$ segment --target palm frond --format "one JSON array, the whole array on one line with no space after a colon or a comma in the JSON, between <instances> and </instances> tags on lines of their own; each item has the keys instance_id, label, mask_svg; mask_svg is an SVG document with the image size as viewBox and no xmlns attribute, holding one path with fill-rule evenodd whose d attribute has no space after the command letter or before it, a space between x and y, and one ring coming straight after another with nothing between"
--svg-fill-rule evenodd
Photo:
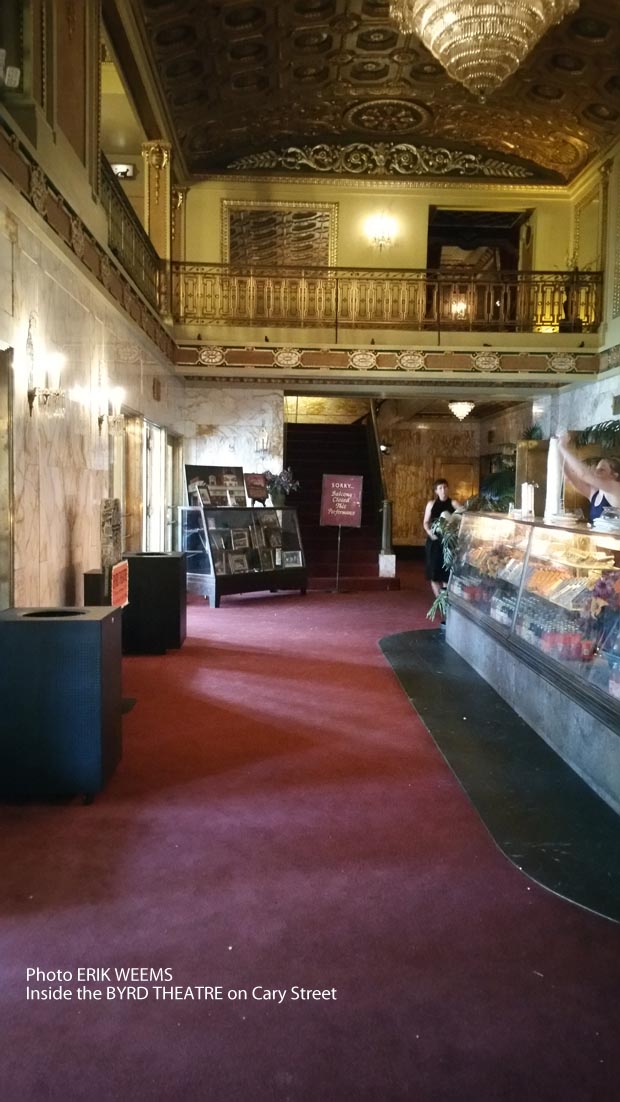
<instances>
[{"instance_id":1,"label":"palm frond","mask_svg":"<svg viewBox=\"0 0 620 1102\"><path fill-rule=\"evenodd\" d=\"M616 448L620 447L620 419L616 419L606 421L587 427L574 435L574 441L577 446L583 446L589 444L597 444L604 448Z\"/></svg>"},{"instance_id":2,"label":"palm frond","mask_svg":"<svg viewBox=\"0 0 620 1102\"><path fill-rule=\"evenodd\" d=\"M442 589L438 595L435 598L427 613L427 618L430 620L434 620L439 612L441 619L445 619L448 605L447 595L447 589Z\"/></svg>"}]
</instances>

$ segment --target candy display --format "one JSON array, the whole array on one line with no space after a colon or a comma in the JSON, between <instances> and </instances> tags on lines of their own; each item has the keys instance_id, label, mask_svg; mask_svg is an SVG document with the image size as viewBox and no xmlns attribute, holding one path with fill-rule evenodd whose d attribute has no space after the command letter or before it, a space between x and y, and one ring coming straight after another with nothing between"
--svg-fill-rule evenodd
<instances>
[{"instance_id":1,"label":"candy display","mask_svg":"<svg viewBox=\"0 0 620 1102\"><path fill-rule=\"evenodd\" d=\"M570 669L575 675L620 701L620 540L583 529L560 531L552 525L472 516L462 520L462 534L449 587L450 599L468 605L506 632L552 661Z\"/></svg>"}]
</instances>

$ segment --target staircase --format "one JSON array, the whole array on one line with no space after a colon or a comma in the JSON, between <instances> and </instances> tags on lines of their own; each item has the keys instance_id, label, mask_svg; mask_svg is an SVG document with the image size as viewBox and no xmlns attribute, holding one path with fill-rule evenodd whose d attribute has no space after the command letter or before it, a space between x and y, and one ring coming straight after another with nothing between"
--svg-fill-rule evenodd
<instances>
[{"instance_id":1,"label":"staircase","mask_svg":"<svg viewBox=\"0 0 620 1102\"><path fill-rule=\"evenodd\" d=\"M291 467L301 488L289 498L289 503L297 507L302 540L308 569L309 589L331 589L335 587L337 559L338 526L320 526L320 505L323 474L363 475L362 522L361 528L341 527L341 538L338 588L343 590L378 589L399 589L397 578L379 578L379 561L381 524L380 505L374 494L368 450L368 441L365 426L358 424L291 424L287 425L285 465Z\"/></svg>"}]
</instances>

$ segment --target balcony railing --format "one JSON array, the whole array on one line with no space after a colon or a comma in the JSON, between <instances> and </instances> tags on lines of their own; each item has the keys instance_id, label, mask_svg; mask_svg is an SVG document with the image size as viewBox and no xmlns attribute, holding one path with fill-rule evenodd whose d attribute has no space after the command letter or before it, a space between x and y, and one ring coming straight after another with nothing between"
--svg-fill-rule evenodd
<instances>
[{"instance_id":1,"label":"balcony railing","mask_svg":"<svg viewBox=\"0 0 620 1102\"><path fill-rule=\"evenodd\" d=\"M159 292L160 280L163 275L162 263L147 234L105 157L102 156L102 168L101 199L107 214L108 228L108 245L128 274L150 304L160 310Z\"/></svg>"},{"instance_id":2,"label":"balcony railing","mask_svg":"<svg viewBox=\"0 0 620 1102\"><path fill-rule=\"evenodd\" d=\"M482 273L477 275L456 271L292 268L238 270L225 265L173 263L171 267L171 313L176 324L204 326L242 326L331 329L337 334L340 329L547 332L595 332L601 321L602 273L586 271L535 271Z\"/></svg>"}]
</instances>

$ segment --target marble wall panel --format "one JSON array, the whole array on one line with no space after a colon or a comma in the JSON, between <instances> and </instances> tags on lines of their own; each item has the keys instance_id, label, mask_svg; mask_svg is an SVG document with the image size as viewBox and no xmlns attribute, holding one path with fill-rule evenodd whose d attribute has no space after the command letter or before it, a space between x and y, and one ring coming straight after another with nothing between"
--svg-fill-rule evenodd
<instances>
[{"instance_id":1,"label":"marble wall panel","mask_svg":"<svg viewBox=\"0 0 620 1102\"><path fill-rule=\"evenodd\" d=\"M15 310L12 318L0 309L0 340L14 348L13 447L15 499L14 510L14 599L19 605L64 604L82 601L82 572L99 564L99 514L101 498L109 494L109 457L107 424L100 433L97 419L102 407L98 388L120 385L125 389L124 406L169 429L180 423L179 400L184 385L168 362L136 327L115 311L106 298L48 240L0 204L0 227L8 214L18 224L11 273L15 289ZM27 393L31 365L26 352L29 319L32 323L36 383L43 384L48 353L61 352L65 357L60 381L65 393L64 409L58 417L49 416L36 403L31 417L28 410Z\"/></svg>"},{"instance_id":2,"label":"marble wall panel","mask_svg":"<svg viewBox=\"0 0 620 1102\"><path fill-rule=\"evenodd\" d=\"M181 410L185 425L184 459L186 463L243 467L245 472L261 472L267 469L280 471L283 460L283 397L281 392L254 391L235 389L204 389L188 386L181 401Z\"/></svg>"},{"instance_id":3,"label":"marble wall panel","mask_svg":"<svg viewBox=\"0 0 620 1102\"><path fill-rule=\"evenodd\" d=\"M560 432L566 429L579 429L615 418L612 408L613 397L620 394L620 373L614 372L603 375L596 383L562 389L553 403L550 428L552 432Z\"/></svg>"},{"instance_id":4,"label":"marble wall panel","mask_svg":"<svg viewBox=\"0 0 620 1102\"><path fill-rule=\"evenodd\" d=\"M0 311L9 318L13 318L13 244L10 234L10 228L5 222L0 224Z\"/></svg>"}]
</instances>

